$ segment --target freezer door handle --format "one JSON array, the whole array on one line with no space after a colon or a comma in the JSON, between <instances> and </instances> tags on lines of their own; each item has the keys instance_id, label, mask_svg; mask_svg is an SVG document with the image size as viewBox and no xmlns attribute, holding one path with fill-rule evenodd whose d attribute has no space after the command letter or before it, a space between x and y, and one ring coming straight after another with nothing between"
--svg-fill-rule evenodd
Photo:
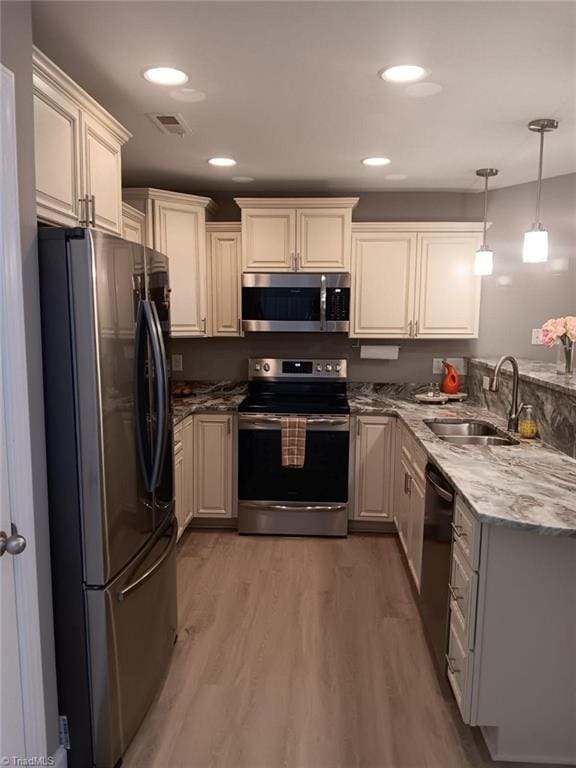
<instances>
[{"instance_id":1,"label":"freezer door handle","mask_svg":"<svg viewBox=\"0 0 576 768\"><path fill-rule=\"evenodd\" d=\"M120 603L133 592L145 583L162 565L172 552L176 544L177 534L177 527L172 521L172 531L168 543L157 560L145 573L118 592L116 597Z\"/></svg>"},{"instance_id":2,"label":"freezer door handle","mask_svg":"<svg viewBox=\"0 0 576 768\"><path fill-rule=\"evenodd\" d=\"M155 304L148 300L142 302L149 332L150 340L156 375L155 374L157 407L156 432L156 442L153 459L149 491L153 492L157 487L162 467L169 429L168 420L169 409L168 404L168 378L166 357L160 323Z\"/></svg>"}]
</instances>

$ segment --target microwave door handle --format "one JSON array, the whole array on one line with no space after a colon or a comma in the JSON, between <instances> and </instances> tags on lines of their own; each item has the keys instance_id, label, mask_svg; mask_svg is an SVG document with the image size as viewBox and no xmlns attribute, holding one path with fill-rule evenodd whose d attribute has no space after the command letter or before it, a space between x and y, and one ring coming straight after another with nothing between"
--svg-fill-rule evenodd
<instances>
[{"instance_id":1,"label":"microwave door handle","mask_svg":"<svg viewBox=\"0 0 576 768\"><path fill-rule=\"evenodd\" d=\"M326 277L323 273L321 276L320 297L320 331L326 331L326 314L327 298L326 281Z\"/></svg>"}]
</instances>

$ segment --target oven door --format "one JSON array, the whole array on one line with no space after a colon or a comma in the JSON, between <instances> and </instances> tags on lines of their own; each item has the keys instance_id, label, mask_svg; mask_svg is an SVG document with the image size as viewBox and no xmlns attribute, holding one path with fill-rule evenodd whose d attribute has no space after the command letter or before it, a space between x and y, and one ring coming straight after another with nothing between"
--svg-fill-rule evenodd
<instances>
[{"instance_id":1,"label":"oven door","mask_svg":"<svg viewBox=\"0 0 576 768\"><path fill-rule=\"evenodd\" d=\"M239 533L261 533L299 535L328 535L343 536L347 534L348 498L349 422L349 416L307 416L305 467L299 469L283 467L281 447L281 415L256 415L240 414L239 421Z\"/></svg>"}]
</instances>

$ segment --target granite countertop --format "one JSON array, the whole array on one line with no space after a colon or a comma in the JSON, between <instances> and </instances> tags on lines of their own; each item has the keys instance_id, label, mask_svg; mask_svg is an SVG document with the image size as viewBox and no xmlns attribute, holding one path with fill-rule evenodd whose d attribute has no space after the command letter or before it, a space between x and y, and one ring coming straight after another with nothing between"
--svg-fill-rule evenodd
<instances>
[{"instance_id":1,"label":"granite countertop","mask_svg":"<svg viewBox=\"0 0 576 768\"><path fill-rule=\"evenodd\" d=\"M246 395L248 385L244 382L220 381L222 382L189 382L188 384L193 391L192 395L184 397L173 397L173 421L175 425L179 423L188 416L194 413L205 412L236 412L239 405Z\"/></svg>"},{"instance_id":2,"label":"granite countertop","mask_svg":"<svg viewBox=\"0 0 576 768\"><path fill-rule=\"evenodd\" d=\"M397 399L387 391L379 392L368 386L349 392L349 401L352 414L376 414L397 416L404 422L430 457L453 484L481 522L531 530L552 535L576 536L576 460L536 440L521 440L518 446L459 446L443 441L428 428L423 419L455 418L460 419L472 418L485 420L506 431L506 421L495 414L472 404L448 404L444 406L422 405L407 399Z\"/></svg>"},{"instance_id":3,"label":"granite countertop","mask_svg":"<svg viewBox=\"0 0 576 768\"><path fill-rule=\"evenodd\" d=\"M566 394L576 396L576 376L565 376L561 375L556 372L556 364L547 362L520 358L517 359L520 379L536 383L544 387ZM494 370L499 358L474 358L470 361L477 365L485 367L490 370ZM502 367L502 375L512 376L512 370L508 362Z\"/></svg>"}]
</instances>

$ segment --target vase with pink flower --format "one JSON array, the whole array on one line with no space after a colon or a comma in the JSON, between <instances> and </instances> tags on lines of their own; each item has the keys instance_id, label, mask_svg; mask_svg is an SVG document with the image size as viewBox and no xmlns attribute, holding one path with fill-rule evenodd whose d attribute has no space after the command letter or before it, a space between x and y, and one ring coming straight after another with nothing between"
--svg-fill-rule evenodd
<instances>
[{"instance_id":1,"label":"vase with pink flower","mask_svg":"<svg viewBox=\"0 0 576 768\"><path fill-rule=\"evenodd\" d=\"M567 376L572 376L574 372L576 334L576 316L567 316L558 318L552 318L545 322L540 331L540 339L541 343L548 347L557 346L557 374Z\"/></svg>"}]
</instances>

